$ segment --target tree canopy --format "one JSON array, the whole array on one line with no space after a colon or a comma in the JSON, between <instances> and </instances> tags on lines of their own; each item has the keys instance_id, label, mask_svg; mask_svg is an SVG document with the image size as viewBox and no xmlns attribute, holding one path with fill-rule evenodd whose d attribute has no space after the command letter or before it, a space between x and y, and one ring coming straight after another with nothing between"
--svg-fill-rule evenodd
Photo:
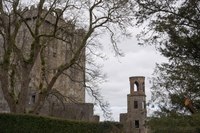
<instances>
[{"instance_id":1,"label":"tree canopy","mask_svg":"<svg viewBox=\"0 0 200 133\"><path fill-rule=\"evenodd\" d=\"M155 45L157 49L165 57L169 60L167 63L163 63L158 65L155 71L155 76L152 80L153 85L151 89L152 91L152 101L158 105L164 114L172 112L184 113L184 98L186 97L190 98L192 102L195 109L198 110L200 109L200 47L200 1L196 0L161 0L163 1L155 0L137 0L135 8L138 10L135 13L137 20L137 24L140 25L142 24L147 25L139 37L142 44Z\"/></svg>"}]
</instances>

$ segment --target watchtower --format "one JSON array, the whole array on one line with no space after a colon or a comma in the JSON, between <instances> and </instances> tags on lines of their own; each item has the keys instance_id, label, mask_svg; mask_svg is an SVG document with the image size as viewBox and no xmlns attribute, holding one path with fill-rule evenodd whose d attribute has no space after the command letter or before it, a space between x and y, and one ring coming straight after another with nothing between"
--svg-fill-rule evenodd
<instances>
[{"instance_id":1,"label":"watchtower","mask_svg":"<svg viewBox=\"0 0 200 133\"><path fill-rule=\"evenodd\" d=\"M126 133L145 133L146 131L145 125L146 115L146 103L145 86L145 77L139 76L134 76L136 77L131 77L129 78L130 82L130 94L127 95L127 102L128 100L127 107L127 113L125 114L120 114L120 122L124 125L124 129Z\"/></svg>"}]
</instances>

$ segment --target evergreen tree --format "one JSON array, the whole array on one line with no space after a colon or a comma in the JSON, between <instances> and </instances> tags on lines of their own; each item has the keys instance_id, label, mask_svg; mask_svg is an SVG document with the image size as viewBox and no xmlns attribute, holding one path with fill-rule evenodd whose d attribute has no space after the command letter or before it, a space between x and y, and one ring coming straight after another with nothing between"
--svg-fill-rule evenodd
<instances>
[{"instance_id":1,"label":"evergreen tree","mask_svg":"<svg viewBox=\"0 0 200 133\"><path fill-rule=\"evenodd\" d=\"M195 109L198 110L200 109L200 0L161 0L163 1L155 0L137 0L135 4L138 11L135 13L137 20L137 25L145 24L149 25L147 27L140 35L146 36L144 37L139 36L143 44L155 45L162 55L169 59L169 62L158 65L155 72L156 77L152 79L153 86L152 87L152 100L160 106L161 112L167 113L176 112L183 112L184 108L184 98L187 97L191 100Z\"/></svg>"}]
</instances>

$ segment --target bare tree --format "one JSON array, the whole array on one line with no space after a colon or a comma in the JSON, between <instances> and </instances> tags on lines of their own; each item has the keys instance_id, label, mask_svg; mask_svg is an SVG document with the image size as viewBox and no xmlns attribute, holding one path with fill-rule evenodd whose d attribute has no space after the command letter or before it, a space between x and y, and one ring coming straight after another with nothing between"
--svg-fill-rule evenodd
<instances>
[{"instance_id":1,"label":"bare tree","mask_svg":"<svg viewBox=\"0 0 200 133\"><path fill-rule=\"evenodd\" d=\"M96 52L91 50L93 48L100 45L97 41L99 36L105 33L110 36L111 42L116 53L120 54L116 44L120 35L128 36L127 28L130 28L133 20L132 11L130 10L132 7L131 1L123 0L82 0L78 1L68 0L64 1L60 0L40 0L34 3L36 7L27 4L23 5L23 0L0 0L0 70L0 81L4 97L8 104L11 112L24 113L27 109L26 99L28 98L29 88L34 76L34 71L40 72L37 83L37 89L39 93L37 100L32 109L32 113L38 113L46 100L46 97L54 91L54 86L58 78L64 75L69 77L72 80L74 80L71 74L67 73L74 68L77 71L85 70L84 57L88 53L84 53L86 49L92 53L96 54ZM48 51L54 50L54 47L59 47L55 40L60 40L58 41L70 49L70 51L64 51L68 59L54 68L49 68L49 63L51 63L55 60L47 57ZM89 86L88 82L92 80L96 80L100 75L97 71L86 69L86 73L89 77L84 80L86 81L75 81L85 84L85 86ZM95 91L89 87L93 95L101 103L102 99L100 98L98 93L94 94ZM51 25L50 28L45 26L45 22ZM101 107L105 107L102 103ZM30 12L31 9L35 11ZM31 14L32 17L28 16ZM38 65L39 67L34 67Z\"/></svg>"}]
</instances>

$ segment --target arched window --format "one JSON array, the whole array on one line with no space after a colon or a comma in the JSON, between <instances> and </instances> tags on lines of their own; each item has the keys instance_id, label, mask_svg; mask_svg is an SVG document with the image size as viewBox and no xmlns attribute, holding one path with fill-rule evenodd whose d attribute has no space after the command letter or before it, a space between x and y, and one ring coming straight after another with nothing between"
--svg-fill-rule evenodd
<instances>
[{"instance_id":1,"label":"arched window","mask_svg":"<svg viewBox=\"0 0 200 133\"><path fill-rule=\"evenodd\" d=\"M140 91L139 90L139 86L138 82L135 82L134 85L134 92Z\"/></svg>"}]
</instances>

